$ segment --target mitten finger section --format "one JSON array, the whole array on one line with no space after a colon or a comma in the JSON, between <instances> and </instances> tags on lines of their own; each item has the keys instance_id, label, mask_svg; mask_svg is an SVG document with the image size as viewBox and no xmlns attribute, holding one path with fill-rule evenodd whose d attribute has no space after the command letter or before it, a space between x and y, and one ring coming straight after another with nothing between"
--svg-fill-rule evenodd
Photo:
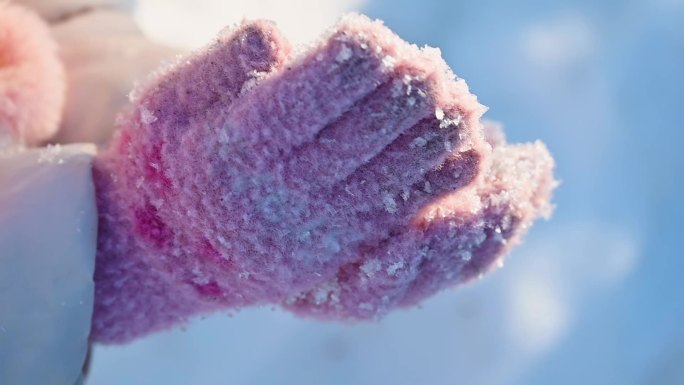
<instances>
[{"instance_id":1,"label":"mitten finger section","mask_svg":"<svg viewBox=\"0 0 684 385\"><path fill-rule=\"evenodd\" d=\"M283 71L265 81L251 93L249 98L240 101L232 111L225 125L226 141L253 149L242 162L258 170L272 167L273 163L290 153L294 148L312 140L321 130L337 120L392 76L397 56L401 58L408 45L381 24L360 16L351 16L341 22L317 45L291 64Z\"/></svg>"},{"instance_id":2,"label":"mitten finger section","mask_svg":"<svg viewBox=\"0 0 684 385\"><path fill-rule=\"evenodd\" d=\"M227 109L241 96L249 91L270 74L282 68L289 59L292 51L290 44L273 23L261 20L243 22L237 26L227 28L207 47L188 56L179 57L176 63L165 69L161 69L144 84L132 93L133 103L138 106L136 118L144 124L184 126L209 117L225 114Z\"/></svg>"},{"instance_id":3,"label":"mitten finger section","mask_svg":"<svg viewBox=\"0 0 684 385\"><path fill-rule=\"evenodd\" d=\"M427 86L412 83L408 74L399 73L361 101L338 120L319 132L316 138L296 149L285 165L285 173L286 183L293 188L304 191L320 191L327 192L333 185L347 177L382 151L401 134L415 125L430 114L432 102L428 98Z\"/></svg>"},{"instance_id":4,"label":"mitten finger section","mask_svg":"<svg viewBox=\"0 0 684 385\"><path fill-rule=\"evenodd\" d=\"M538 217L548 215L550 194L556 184L553 178L553 161L543 145L536 143L523 145L501 145L495 148L491 164L477 184L444 197L425 213L420 226L410 225L396 235L381 242L376 246L365 246L358 249L359 260L342 265L335 276L313 289L292 296L282 305L297 314L324 319L362 320L378 318L396 308L414 305L444 288L467 282L480 276L501 262L504 256L520 239ZM449 182L439 182L450 172L447 167L442 174L434 173L426 178L434 183L449 186Z\"/></svg>"}]
</instances>

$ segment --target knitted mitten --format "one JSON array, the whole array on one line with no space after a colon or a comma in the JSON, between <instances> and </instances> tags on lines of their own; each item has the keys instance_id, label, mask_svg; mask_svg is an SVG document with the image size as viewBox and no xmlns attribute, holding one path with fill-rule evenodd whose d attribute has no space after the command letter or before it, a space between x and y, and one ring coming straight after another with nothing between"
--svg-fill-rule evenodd
<instances>
[{"instance_id":1,"label":"knitted mitten","mask_svg":"<svg viewBox=\"0 0 684 385\"><path fill-rule=\"evenodd\" d=\"M381 24L360 16L348 16L308 51L292 59L290 46L273 25L262 21L248 22L225 32L209 47L163 70L133 93L131 108L121 115L113 143L96 158L94 173L98 197L99 225L93 341L120 342L179 323L194 314L258 304L280 304L299 313L327 318L350 319L376 317L397 306L412 304L443 287L467 280L485 270L518 239L534 218L547 210L552 181L552 161L542 145L494 147L486 139L479 119L484 110L462 80L456 78L435 49L420 49L404 42Z\"/></svg>"}]
</instances>

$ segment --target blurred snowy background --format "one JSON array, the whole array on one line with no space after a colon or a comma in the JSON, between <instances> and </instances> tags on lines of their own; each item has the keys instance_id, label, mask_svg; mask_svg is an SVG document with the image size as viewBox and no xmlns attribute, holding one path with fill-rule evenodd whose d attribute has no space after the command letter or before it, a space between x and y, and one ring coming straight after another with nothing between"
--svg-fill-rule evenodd
<instances>
[{"instance_id":1,"label":"blurred snowy background","mask_svg":"<svg viewBox=\"0 0 684 385\"><path fill-rule=\"evenodd\" d=\"M274 19L294 42L310 41L346 11L359 11L381 19L407 41L439 47L448 63L490 109L486 117L504 122L509 140L518 142L542 139L557 159L557 176L563 181L554 198L558 208L552 221L537 223L523 244L508 257L505 267L466 287L441 293L417 309L395 313L379 323L355 326L316 323L273 309L254 309L195 320L186 329L155 335L127 346L95 348L89 384L205 384L352 385L375 384L411 385L490 384L606 384L637 385L684 384L684 252L680 244L684 238L682 190L684 173L684 0L476 1L338 0L334 1L222 0L140 0L136 15L146 32L156 40L187 48L202 46L220 29L245 17Z\"/></svg>"}]
</instances>

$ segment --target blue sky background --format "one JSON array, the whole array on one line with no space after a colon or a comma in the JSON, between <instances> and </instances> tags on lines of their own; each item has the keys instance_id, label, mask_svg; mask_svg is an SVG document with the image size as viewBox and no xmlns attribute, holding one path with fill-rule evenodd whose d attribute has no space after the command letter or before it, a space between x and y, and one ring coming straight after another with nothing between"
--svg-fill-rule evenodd
<instances>
[{"instance_id":1,"label":"blue sky background","mask_svg":"<svg viewBox=\"0 0 684 385\"><path fill-rule=\"evenodd\" d=\"M159 39L174 43L173 32L197 24L197 40L206 41L205 32L240 19L243 15L274 18L299 39L314 36L345 9L357 10L381 19L407 41L439 47L448 63L490 109L486 117L503 122L510 142L543 140L557 160L557 175L563 181L554 198L558 210L550 221L537 223L526 239L508 258L504 267L469 286L441 293L416 310L396 312L380 323L350 327L298 319L276 309L249 309L230 316L222 314L194 321L186 329L155 335L124 347L97 347L89 383L96 384L405 384L684 384L684 258L683 243L684 131L684 0L624 1L426 1L382 0L329 2L312 12L305 9L310 2L289 2L287 9L273 16L269 1L253 1L245 8L210 0L193 2L194 13L183 13L191 2L158 2L142 0L138 15L146 30Z\"/></svg>"}]
</instances>

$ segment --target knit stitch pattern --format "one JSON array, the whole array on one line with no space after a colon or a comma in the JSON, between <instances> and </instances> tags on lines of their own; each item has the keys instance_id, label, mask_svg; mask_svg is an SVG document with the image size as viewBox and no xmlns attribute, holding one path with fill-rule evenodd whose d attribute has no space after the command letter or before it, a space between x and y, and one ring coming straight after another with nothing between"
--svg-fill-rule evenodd
<instances>
[{"instance_id":1,"label":"knit stitch pattern","mask_svg":"<svg viewBox=\"0 0 684 385\"><path fill-rule=\"evenodd\" d=\"M191 315L261 304L278 304L298 314L337 320L376 319L394 308L411 305L445 287L465 282L487 270L516 243L535 218L549 213L553 162L542 144L506 146L502 135L487 134L479 120L485 109L451 71L436 49L416 47L405 42L380 23L359 15L346 16L318 42L297 57L274 25L263 21L246 22L226 30L206 48L157 73L133 92L131 107L118 119L119 131L110 146L98 156L93 167L100 215L96 272L96 300L91 339L107 343L123 342L183 322Z\"/></svg>"}]
</instances>

